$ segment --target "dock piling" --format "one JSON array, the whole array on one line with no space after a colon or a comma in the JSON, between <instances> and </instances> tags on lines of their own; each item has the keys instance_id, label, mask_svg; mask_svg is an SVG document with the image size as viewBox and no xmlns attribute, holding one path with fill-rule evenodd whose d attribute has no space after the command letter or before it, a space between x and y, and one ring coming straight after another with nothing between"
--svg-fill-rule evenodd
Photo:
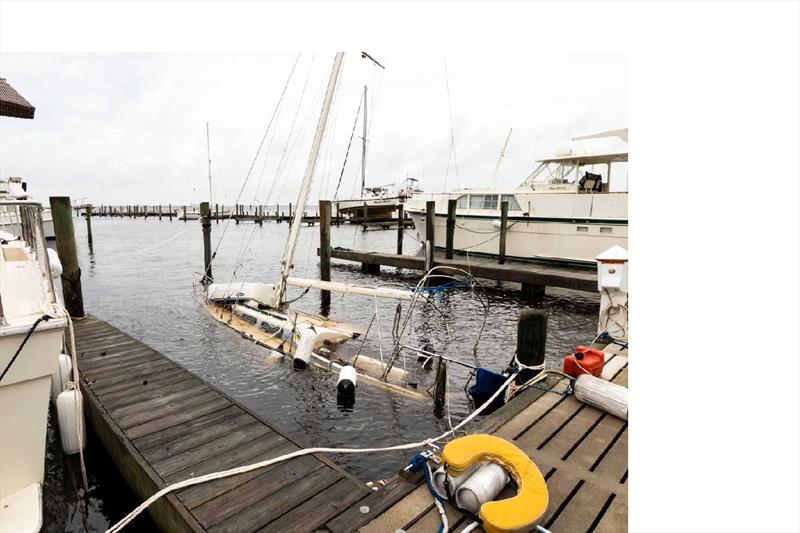
<instances>
[{"instance_id":1,"label":"dock piling","mask_svg":"<svg viewBox=\"0 0 800 533\"><path fill-rule=\"evenodd\" d=\"M92 229L91 223L92 211L92 205L85 205L85 215L87 227L87 238L89 247L91 248L93 244Z\"/></svg>"},{"instance_id":2,"label":"dock piling","mask_svg":"<svg viewBox=\"0 0 800 533\"><path fill-rule=\"evenodd\" d=\"M454 232L456 221L456 217L457 199L449 199L448 202L447 221L446 226L446 246L445 259L453 259L453 250Z\"/></svg>"},{"instance_id":3,"label":"dock piling","mask_svg":"<svg viewBox=\"0 0 800 533\"><path fill-rule=\"evenodd\" d=\"M202 283L207 285L213 282L213 279L211 263L211 251L210 234L211 230L210 211L210 207L208 202L202 202L200 205L200 211L202 222L203 241L204 251L204 273Z\"/></svg>"},{"instance_id":4,"label":"dock piling","mask_svg":"<svg viewBox=\"0 0 800 533\"><path fill-rule=\"evenodd\" d=\"M506 251L507 223L508 217L509 202L504 200L501 204L501 217L500 221L501 225L500 229L499 246L499 264L505 264L506 259L505 255Z\"/></svg>"},{"instance_id":5,"label":"dock piling","mask_svg":"<svg viewBox=\"0 0 800 533\"><path fill-rule=\"evenodd\" d=\"M404 207L401 203L398 207L398 217L397 240L397 254L402 256L403 245L404 223L405 225L404 216Z\"/></svg>"},{"instance_id":6,"label":"dock piling","mask_svg":"<svg viewBox=\"0 0 800 533\"><path fill-rule=\"evenodd\" d=\"M519 317L518 324L517 351L517 361L523 366L514 382L519 385L524 384L539 374L544 367L545 350L547 331L547 314L538 310L523 310ZM540 367L542 368L527 368L525 367Z\"/></svg>"},{"instance_id":7,"label":"dock piling","mask_svg":"<svg viewBox=\"0 0 800 533\"><path fill-rule=\"evenodd\" d=\"M81 318L85 317L80 277L81 273L78 260L75 240L70 197L61 197L50 197L50 203L56 239L57 254L62 265L62 290L65 308L73 318Z\"/></svg>"},{"instance_id":8,"label":"dock piling","mask_svg":"<svg viewBox=\"0 0 800 533\"><path fill-rule=\"evenodd\" d=\"M331 209L331 201L327 200L319 200L319 207L320 237L320 279L323 281L331 281L330 263L331 249L330 243ZM324 290L321 293L321 306L325 315L329 314L330 304L330 291Z\"/></svg>"}]
</instances>

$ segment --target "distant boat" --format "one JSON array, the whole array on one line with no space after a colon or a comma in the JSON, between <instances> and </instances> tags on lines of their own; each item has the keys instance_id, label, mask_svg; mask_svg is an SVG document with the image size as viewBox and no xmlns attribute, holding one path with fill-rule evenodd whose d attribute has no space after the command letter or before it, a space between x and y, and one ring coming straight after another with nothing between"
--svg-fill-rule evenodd
<instances>
[{"instance_id":1,"label":"distant boat","mask_svg":"<svg viewBox=\"0 0 800 533\"><path fill-rule=\"evenodd\" d=\"M198 220L200 217L200 212L198 207L182 207L178 209L177 214L179 220Z\"/></svg>"},{"instance_id":2,"label":"distant boat","mask_svg":"<svg viewBox=\"0 0 800 533\"><path fill-rule=\"evenodd\" d=\"M33 200L33 198L27 191L27 183L23 181L21 177L10 177L6 179L0 179L0 200ZM6 205L5 207L0 207L0 229L5 228L11 230L13 226L19 232L19 227L18 212ZM48 240L55 240L55 235L51 211L49 208L43 208L42 215L42 224L44 233L44 237Z\"/></svg>"},{"instance_id":3,"label":"distant boat","mask_svg":"<svg viewBox=\"0 0 800 533\"><path fill-rule=\"evenodd\" d=\"M400 205L415 192L419 192L416 178L407 178L399 191L392 191L393 184L366 187L366 153L368 124L367 119L367 88L365 84L363 92L363 125L361 159L361 182L360 197L351 199L335 200L331 203L339 215L347 216L352 223L380 222L392 219L398 211Z\"/></svg>"},{"instance_id":4,"label":"distant boat","mask_svg":"<svg viewBox=\"0 0 800 533\"><path fill-rule=\"evenodd\" d=\"M446 228L448 200L457 200L453 245L455 251L478 256L498 257L499 251L501 202L508 201L506 258L519 260L593 266L597 255L615 245L628 248L627 182L621 192L610 191L610 187L621 171L626 172L628 158L627 129L575 138L569 149L538 161L535 169L516 189L460 189L448 193L415 195L406 205L406 212L410 215L419 236L423 238L426 233L426 200L436 201L435 232L435 248L446 247ZM580 146L581 142L589 139L605 139Z\"/></svg>"}]
</instances>

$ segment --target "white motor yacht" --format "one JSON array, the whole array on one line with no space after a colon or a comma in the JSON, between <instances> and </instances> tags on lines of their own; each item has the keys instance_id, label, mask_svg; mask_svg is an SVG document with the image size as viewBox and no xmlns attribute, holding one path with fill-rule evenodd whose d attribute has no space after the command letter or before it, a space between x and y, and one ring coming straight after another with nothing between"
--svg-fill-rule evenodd
<instances>
[{"instance_id":1,"label":"white motor yacht","mask_svg":"<svg viewBox=\"0 0 800 533\"><path fill-rule=\"evenodd\" d=\"M515 189L461 189L449 193L416 195L406 203L406 211L412 219L421 240L426 234L426 201L435 200L435 248L445 248L448 201L454 199L457 203L453 243L454 251L480 256L498 257L502 202L508 202L506 248L506 257L513 260L534 261L593 266L597 255L615 245L628 248L627 179L627 129L575 138L569 148L538 161L538 167Z\"/></svg>"}]
</instances>

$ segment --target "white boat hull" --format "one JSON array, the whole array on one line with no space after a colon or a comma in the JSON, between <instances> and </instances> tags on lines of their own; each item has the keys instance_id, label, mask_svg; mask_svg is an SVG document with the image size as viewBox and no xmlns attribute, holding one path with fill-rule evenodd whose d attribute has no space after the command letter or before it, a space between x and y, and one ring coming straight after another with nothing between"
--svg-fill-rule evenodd
<instances>
[{"instance_id":1,"label":"white boat hull","mask_svg":"<svg viewBox=\"0 0 800 533\"><path fill-rule=\"evenodd\" d=\"M62 346L64 319L54 319L40 325L30 337L22 351L0 383L0 483L0 499L3 499L32 484L43 483L48 412L52 376L58 365L58 359ZM5 369L22 342L31 324L16 329L19 333L0 332L0 367Z\"/></svg>"},{"instance_id":2,"label":"white boat hull","mask_svg":"<svg viewBox=\"0 0 800 533\"><path fill-rule=\"evenodd\" d=\"M615 245L628 248L627 193L589 194L550 193L542 194L517 192L515 196L521 208L510 212L508 216L505 254L508 259L595 265L595 256ZM454 251L482 256L498 257L500 241L500 213L499 209L457 209L453 245ZM442 249L446 246L447 201L451 196L436 200L435 233L435 246ZM427 227L423 201L406 209L413 222L420 240L424 240ZM460 196L454 192L452 198Z\"/></svg>"}]
</instances>

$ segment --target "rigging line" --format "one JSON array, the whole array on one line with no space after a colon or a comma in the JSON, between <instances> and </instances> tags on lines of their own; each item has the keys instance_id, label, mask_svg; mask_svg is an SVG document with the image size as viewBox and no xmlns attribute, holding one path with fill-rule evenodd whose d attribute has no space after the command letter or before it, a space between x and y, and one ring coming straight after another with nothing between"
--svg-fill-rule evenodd
<instances>
[{"instance_id":1,"label":"rigging line","mask_svg":"<svg viewBox=\"0 0 800 533\"><path fill-rule=\"evenodd\" d=\"M281 170L283 176L280 189L278 190L277 197L281 196L288 180L287 168L294 168L298 156L300 152L301 141L305 140L305 133L303 134L298 134L293 141L289 149L291 160L288 167L284 166ZM312 101L307 111L306 115L301 123L301 131L307 131L314 117L314 112L318 107L318 103L322 98L325 92L326 87L326 83L323 79L321 82L316 95Z\"/></svg>"},{"instance_id":2,"label":"rigging line","mask_svg":"<svg viewBox=\"0 0 800 533\"><path fill-rule=\"evenodd\" d=\"M266 208L273 193L277 182L286 162L287 151L293 138L294 129L296 125L297 118L301 109L309 78L314 64L314 55L312 54L311 60L301 92L286 141L279 160L277 169L269 190L263 204ZM236 261L233 265L238 265L243 258L252 248L252 244L257 228L254 226L246 245L243 240L238 252ZM236 266L234 270L239 269Z\"/></svg>"},{"instance_id":3,"label":"rigging line","mask_svg":"<svg viewBox=\"0 0 800 533\"><path fill-rule=\"evenodd\" d=\"M450 131L451 149L453 156L454 165L456 174L457 186L460 190L460 179L458 167L454 137L454 133L452 116L451 101L449 86L449 81L446 57L444 59L445 80L448 103L448 109L450 125Z\"/></svg>"},{"instance_id":4,"label":"rigging line","mask_svg":"<svg viewBox=\"0 0 800 533\"><path fill-rule=\"evenodd\" d=\"M313 67L315 55L313 53L297 106L283 150L279 164L276 170L272 185L265 200L265 204L269 202L277 182L286 162L286 157L293 139L292 137L304 98Z\"/></svg>"},{"instance_id":5,"label":"rigging line","mask_svg":"<svg viewBox=\"0 0 800 533\"><path fill-rule=\"evenodd\" d=\"M354 136L355 131L358 123L358 119L360 115L361 108L363 104L363 99L359 97L359 104L350 137L346 151L343 163L338 182L336 188L334 196L334 200L338 198L338 193L342 180L343 175L345 171L346 165Z\"/></svg>"},{"instance_id":6,"label":"rigging line","mask_svg":"<svg viewBox=\"0 0 800 533\"><path fill-rule=\"evenodd\" d=\"M293 63L285 84L269 122L265 131L258 149L236 198L234 204L238 204L259 155L265 139L272 125L274 119L285 95L300 57L300 54L298 53ZM218 242L212 254L210 264L214 262L217 253L233 216L233 210L232 210L227 218Z\"/></svg>"}]
</instances>

